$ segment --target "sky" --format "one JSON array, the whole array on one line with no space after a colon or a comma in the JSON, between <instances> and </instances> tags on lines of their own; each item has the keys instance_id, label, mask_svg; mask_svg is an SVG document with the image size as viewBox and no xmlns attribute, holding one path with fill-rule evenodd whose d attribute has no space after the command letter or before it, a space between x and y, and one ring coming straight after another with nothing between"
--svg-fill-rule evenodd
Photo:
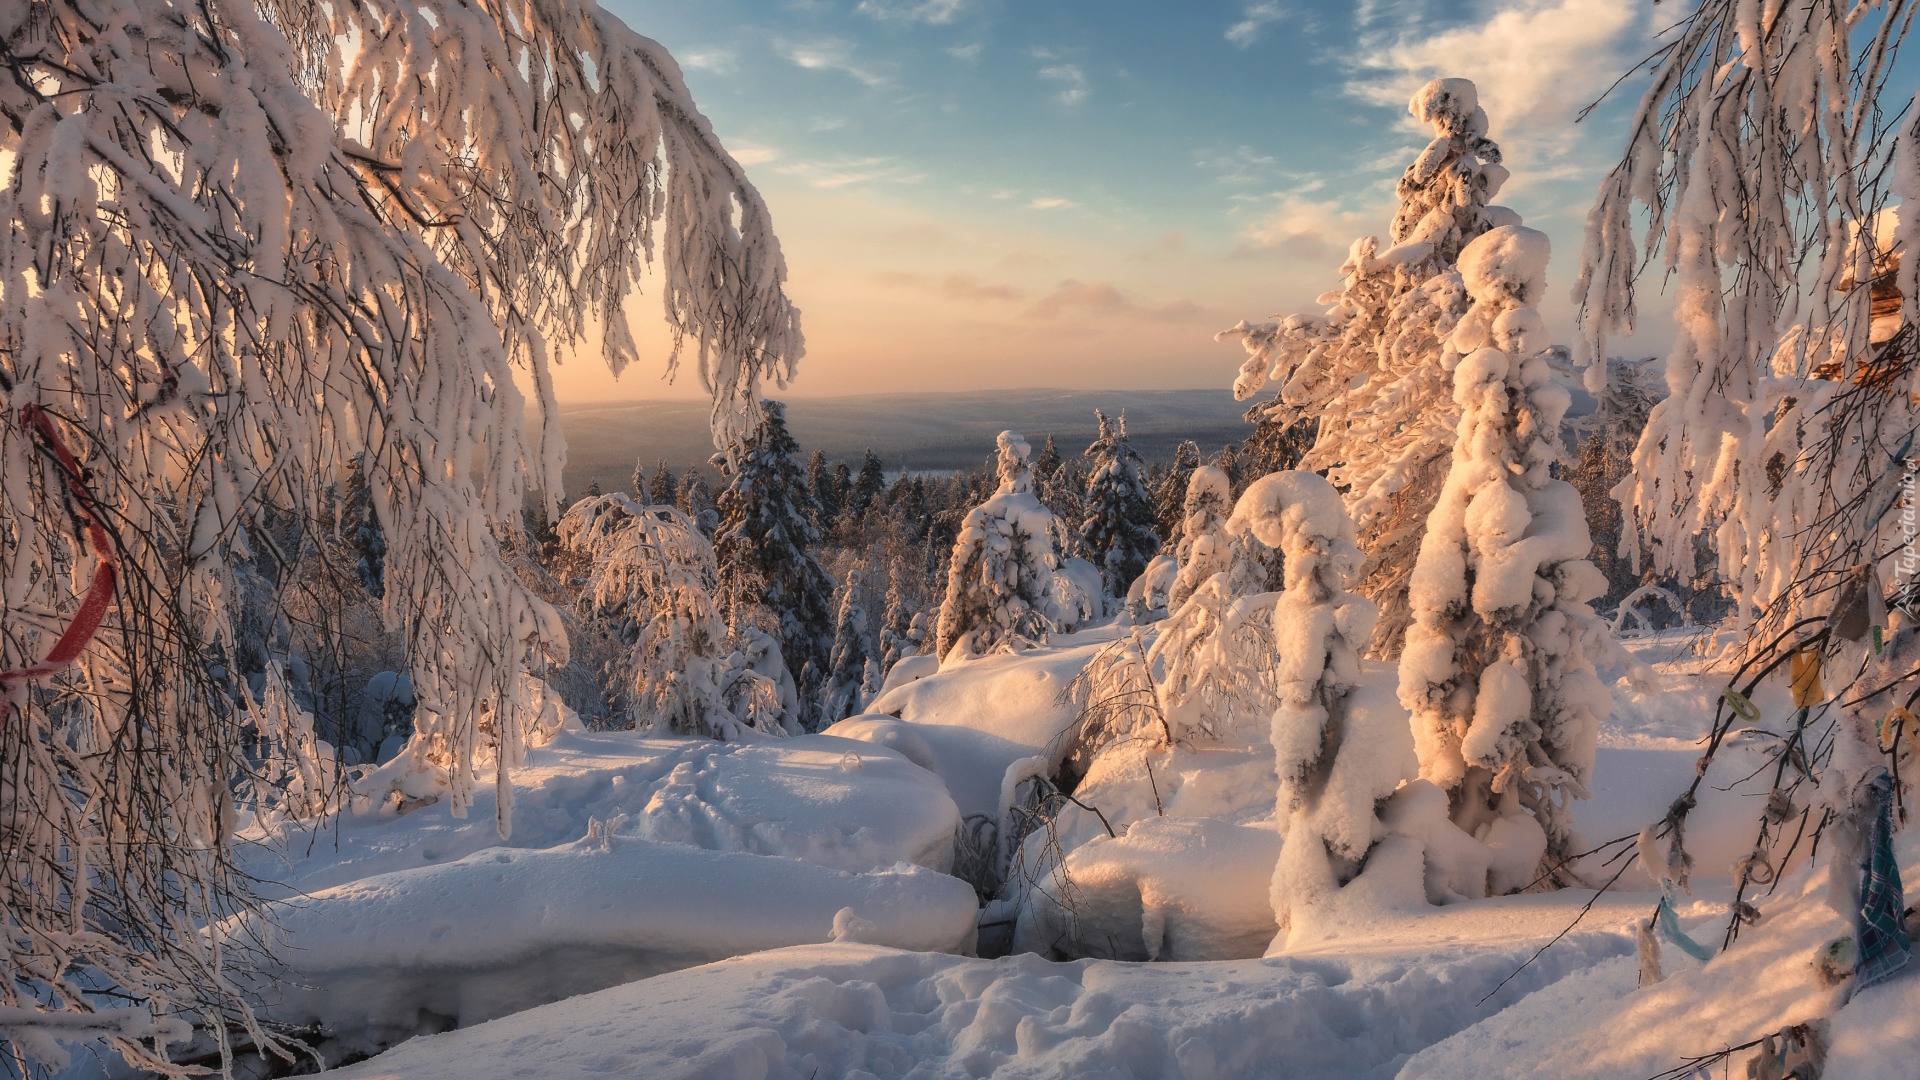
<instances>
[{"instance_id":1,"label":"sky","mask_svg":"<svg viewBox=\"0 0 1920 1080\"><path fill-rule=\"evenodd\" d=\"M1473 79L1513 176L1497 199L1553 239L1549 300L1541 307L1557 340L1576 339L1571 302L1585 214L1645 84L1635 75L1581 124L1574 117L1649 51L1661 8L1631 0L1178 0L603 0L604 6L678 58L695 99L767 201L789 266L788 291L801 310L808 351L786 396L1042 387L1166 389L1230 385L1243 351L1212 336L1237 322L1314 309L1356 236L1386 234L1396 178L1432 136L1406 114L1407 97L1433 76ZM628 309L642 349L659 356L614 381L596 356L570 357L555 379L563 403L700 395L692 372L667 385L656 292L648 291ZM1658 353L1666 332L1659 302L1626 352Z\"/></svg>"}]
</instances>

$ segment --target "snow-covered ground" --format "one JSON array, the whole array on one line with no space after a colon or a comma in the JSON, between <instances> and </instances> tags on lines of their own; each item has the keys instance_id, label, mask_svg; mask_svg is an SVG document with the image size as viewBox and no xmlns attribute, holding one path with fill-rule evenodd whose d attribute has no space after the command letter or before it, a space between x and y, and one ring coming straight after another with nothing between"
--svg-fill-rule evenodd
<instances>
[{"instance_id":1,"label":"snow-covered ground","mask_svg":"<svg viewBox=\"0 0 1920 1080\"><path fill-rule=\"evenodd\" d=\"M1847 925L1828 897L1826 866L1800 866L1758 904L1764 916L1728 953L1703 966L1668 947L1662 984L1638 988L1634 928L1659 896L1636 868L1545 953L1527 960L1569 926L1594 894L1580 889L1431 906L1389 889L1370 897L1376 916L1264 959L1276 930L1267 890L1280 843L1273 819L1274 757L1262 731L1190 745L1117 744L1098 754L1053 825L1020 846L1012 893L1025 897L1009 956L975 959L975 921L1014 918L1006 902L979 912L972 887L950 876L963 814L997 818L1012 779L1059 764L1075 714L1061 692L1113 630L1106 627L1033 652L968 661L902 684L832 734L738 744L565 729L517 772L511 840L496 835L490 791L460 820L440 806L361 808L318 829L254 825L250 868L271 887L284 967L266 992L272 1019L324 1029L331 1062L391 1047L338 1073L353 1078L627 1077L637 1078L1108 1077L1642 1077L1808 1018L1830 1017L1834 1079L1920 1076L1920 976L1902 976L1847 1003L1815 983L1810 957ZM1721 680L1683 634L1627 642L1631 661L1610 674L1616 707L1601 737L1592 799L1576 808L1578 831L1591 843L1639 832L1691 779ZM1726 868L1752 845L1759 801L1739 783L1760 761L1735 743L1712 762L1687 834L1700 868L1678 915L1700 941L1719 942L1730 890ZM1359 693L1391 697L1392 666L1366 663ZM1920 873L1920 836L1898 847L1907 881ZM1784 689L1765 687L1755 700L1764 711L1786 708Z\"/></svg>"},{"instance_id":2,"label":"snow-covered ground","mask_svg":"<svg viewBox=\"0 0 1920 1080\"><path fill-rule=\"evenodd\" d=\"M737 744L568 729L534 752L517 775L511 839L497 835L490 790L459 820L437 802L400 814L396 801L333 818L322 831L299 825L254 830L251 870L282 897L265 914L281 965L261 990L271 1021L320 1027L337 1055L384 1047L418 1032L465 1026L585 992L761 949L832 940L864 941L917 950L971 951L977 904L973 889L948 875L958 814L938 780L891 750L826 735Z\"/></svg>"}]
</instances>

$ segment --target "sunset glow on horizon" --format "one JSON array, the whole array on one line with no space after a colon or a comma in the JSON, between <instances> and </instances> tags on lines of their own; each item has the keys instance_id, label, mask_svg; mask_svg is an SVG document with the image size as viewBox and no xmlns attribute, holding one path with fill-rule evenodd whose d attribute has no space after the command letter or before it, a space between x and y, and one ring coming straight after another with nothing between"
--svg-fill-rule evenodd
<instances>
[{"instance_id":1,"label":"sunset glow on horizon","mask_svg":"<svg viewBox=\"0 0 1920 1080\"><path fill-rule=\"evenodd\" d=\"M678 56L697 101L768 202L789 266L788 292L801 308L809 350L786 396L1066 386L1156 389L1229 386L1243 350L1211 336L1238 321L1313 309L1356 236L1387 233L1396 178L1430 137L1405 114L1407 94L1436 75L1474 79L1512 177L1498 198L1554 239L1546 317L1555 341L1575 340L1570 302L1585 213L1642 86L1633 80L1579 126L1571 118L1649 48L1651 24L1645 14L1601 0L1523 0L1499 3L1013 4L998 0L815 2L609 0L608 8ZM661 378L668 343L651 288L628 311L645 360L616 381L594 355L572 356L555 374L562 403L701 396L690 365L670 385ZM1657 296L1652 315L1631 350L1658 353L1668 333Z\"/></svg>"}]
</instances>

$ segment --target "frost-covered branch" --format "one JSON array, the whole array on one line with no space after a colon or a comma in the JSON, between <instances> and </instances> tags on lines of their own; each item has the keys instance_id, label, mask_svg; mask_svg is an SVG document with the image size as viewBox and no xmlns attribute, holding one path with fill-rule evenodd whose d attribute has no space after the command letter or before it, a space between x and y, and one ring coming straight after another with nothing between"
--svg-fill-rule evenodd
<instances>
[{"instance_id":1,"label":"frost-covered branch","mask_svg":"<svg viewBox=\"0 0 1920 1080\"><path fill-rule=\"evenodd\" d=\"M1775 5L1703 0L1649 63L1654 77L1635 114L1623 158L1606 177L1589 217L1581 278L1575 290L1589 356L1602 356L1608 337L1635 330L1639 287L1655 264L1674 288L1677 337L1665 365L1670 395L1653 409L1628 476L1614 491L1640 525L1622 530L1622 553L1688 579L1695 573L1693 536L1710 532L1740 619L1764 636L1821 607L1843 569L1864 561L1883 562L1892 546L1882 503L1914 436L1912 339L1894 332L1912 319L1920 286L1914 259L1900 260L1920 221L1908 207L1920 193L1920 134L1910 102L1883 102L1897 53L1915 13L1909 2L1843 5L1826 0L1786 0ZM1598 389L1604 366L1588 367L1589 388ZM1887 207L1896 198L1905 216L1897 225Z\"/></svg>"}]
</instances>

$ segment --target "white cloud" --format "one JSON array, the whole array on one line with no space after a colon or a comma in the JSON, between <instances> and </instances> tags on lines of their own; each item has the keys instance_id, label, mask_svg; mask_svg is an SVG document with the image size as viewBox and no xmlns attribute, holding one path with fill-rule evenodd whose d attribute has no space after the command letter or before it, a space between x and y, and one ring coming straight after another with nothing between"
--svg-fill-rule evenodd
<instances>
[{"instance_id":1,"label":"white cloud","mask_svg":"<svg viewBox=\"0 0 1920 1080\"><path fill-rule=\"evenodd\" d=\"M982 43L976 42L967 45L947 47L944 51L955 58L967 63L977 63L982 50Z\"/></svg>"},{"instance_id":2,"label":"white cloud","mask_svg":"<svg viewBox=\"0 0 1920 1080\"><path fill-rule=\"evenodd\" d=\"M877 87L889 83L886 76L857 61L852 44L840 39L823 39L805 43L776 42L776 52L802 69L841 72L870 87Z\"/></svg>"},{"instance_id":3,"label":"white cloud","mask_svg":"<svg viewBox=\"0 0 1920 1080\"><path fill-rule=\"evenodd\" d=\"M1446 30L1420 26L1410 31L1396 20L1380 20L1380 25L1399 25L1395 32L1365 33L1352 63L1359 73L1346 85L1349 93L1375 104L1403 109L1412 92L1434 77L1459 77L1473 80L1490 122L1490 135L1501 145L1519 180L1542 178L1548 165L1578 147L1585 132L1572 124L1579 110L1602 93L1650 42L1647 20L1639 6L1611 0L1497 0L1491 10L1467 24Z\"/></svg>"},{"instance_id":4,"label":"white cloud","mask_svg":"<svg viewBox=\"0 0 1920 1080\"><path fill-rule=\"evenodd\" d=\"M1359 235L1383 235L1391 213L1388 204L1375 209L1354 210L1335 200L1315 201L1298 191L1271 194L1266 210L1242 231L1242 242L1233 253L1240 256L1282 255L1304 260L1330 260L1329 273L1338 267L1338 258Z\"/></svg>"},{"instance_id":5,"label":"white cloud","mask_svg":"<svg viewBox=\"0 0 1920 1080\"><path fill-rule=\"evenodd\" d=\"M872 157L819 160L797 160L773 167L778 173L802 178L816 188L835 189L852 185L872 183L914 184L926 179L926 171L917 171L893 158Z\"/></svg>"},{"instance_id":6,"label":"white cloud","mask_svg":"<svg viewBox=\"0 0 1920 1080\"><path fill-rule=\"evenodd\" d=\"M883 21L921 23L929 25L947 25L972 5L970 0L880 0L861 0L855 11Z\"/></svg>"},{"instance_id":7,"label":"white cloud","mask_svg":"<svg viewBox=\"0 0 1920 1080\"><path fill-rule=\"evenodd\" d=\"M1064 105L1073 106L1085 100L1090 95L1090 85L1083 71L1078 65L1064 63L1041 67L1038 72L1041 78L1064 84L1062 88L1055 97ZM1043 50L1035 50L1037 57Z\"/></svg>"},{"instance_id":8,"label":"white cloud","mask_svg":"<svg viewBox=\"0 0 1920 1080\"><path fill-rule=\"evenodd\" d=\"M1255 43L1266 26L1281 19L1285 14L1278 3L1268 0L1243 8L1244 18L1227 29L1224 36L1226 40L1237 47L1244 49Z\"/></svg>"},{"instance_id":9,"label":"white cloud","mask_svg":"<svg viewBox=\"0 0 1920 1080\"><path fill-rule=\"evenodd\" d=\"M1103 281L1085 282L1070 278L1060 282L1051 292L1037 300L1026 313L1029 318L1055 319L1065 316L1108 318L1128 316L1154 321L1182 321L1201 313L1203 309L1192 301L1181 299L1158 303L1141 303L1112 283Z\"/></svg>"},{"instance_id":10,"label":"white cloud","mask_svg":"<svg viewBox=\"0 0 1920 1080\"><path fill-rule=\"evenodd\" d=\"M736 57L733 51L725 49L696 49L679 53L678 57L682 67L686 69L706 71L721 75L732 75L737 69Z\"/></svg>"},{"instance_id":11,"label":"white cloud","mask_svg":"<svg viewBox=\"0 0 1920 1080\"><path fill-rule=\"evenodd\" d=\"M779 160L782 155L778 149L750 142L737 140L731 142L728 148L735 160L742 166L753 166Z\"/></svg>"},{"instance_id":12,"label":"white cloud","mask_svg":"<svg viewBox=\"0 0 1920 1080\"><path fill-rule=\"evenodd\" d=\"M1243 185L1271 180L1275 172L1276 158L1260 153L1250 146L1243 145L1230 150L1220 151L1203 151L1196 163L1197 167L1215 174L1220 182L1233 185Z\"/></svg>"},{"instance_id":13,"label":"white cloud","mask_svg":"<svg viewBox=\"0 0 1920 1080\"><path fill-rule=\"evenodd\" d=\"M1031 209L1044 210L1063 208L1071 208L1079 205L1068 199L1057 197L1037 197L1028 204Z\"/></svg>"}]
</instances>

